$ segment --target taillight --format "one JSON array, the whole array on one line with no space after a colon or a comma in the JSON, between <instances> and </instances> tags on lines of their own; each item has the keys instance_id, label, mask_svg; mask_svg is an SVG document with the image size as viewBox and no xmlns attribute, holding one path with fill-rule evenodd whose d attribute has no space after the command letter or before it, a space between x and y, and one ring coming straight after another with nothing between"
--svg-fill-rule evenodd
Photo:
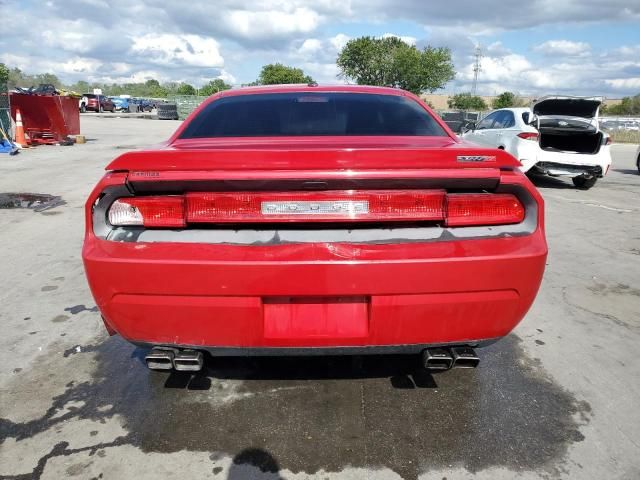
<instances>
[{"instance_id":1,"label":"taillight","mask_svg":"<svg viewBox=\"0 0 640 480\"><path fill-rule=\"evenodd\" d=\"M494 225L519 223L524 219L525 213L524 207L518 199L512 194L449 194L447 197L447 203L446 226Z\"/></svg>"},{"instance_id":2,"label":"taillight","mask_svg":"<svg viewBox=\"0 0 640 480\"><path fill-rule=\"evenodd\" d=\"M538 141L539 135L537 132L522 132L517 135L520 138L525 140Z\"/></svg>"},{"instance_id":3,"label":"taillight","mask_svg":"<svg viewBox=\"0 0 640 480\"><path fill-rule=\"evenodd\" d=\"M411 220L434 221L444 219L443 211L445 192L440 190L428 191L381 191L299 192L256 193L252 192L234 193L187 193L187 222L194 223L264 222L335 221L402 221Z\"/></svg>"},{"instance_id":4,"label":"taillight","mask_svg":"<svg viewBox=\"0 0 640 480\"><path fill-rule=\"evenodd\" d=\"M495 225L519 223L524 219L525 210L521 202L512 194L448 194L443 190L388 190L384 191L271 192L188 193L184 196L158 196L122 198L115 201L108 212L109 222L115 226L133 226L178 228L190 223L273 223L296 222L367 222L422 221L442 222L447 226Z\"/></svg>"},{"instance_id":5,"label":"taillight","mask_svg":"<svg viewBox=\"0 0 640 480\"><path fill-rule=\"evenodd\" d=\"M184 197L180 196L171 196L159 197L140 197L122 198L115 201L110 208L108 213L109 223L116 226L172 227L172 228L185 226L184 209Z\"/></svg>"}]
</instances>

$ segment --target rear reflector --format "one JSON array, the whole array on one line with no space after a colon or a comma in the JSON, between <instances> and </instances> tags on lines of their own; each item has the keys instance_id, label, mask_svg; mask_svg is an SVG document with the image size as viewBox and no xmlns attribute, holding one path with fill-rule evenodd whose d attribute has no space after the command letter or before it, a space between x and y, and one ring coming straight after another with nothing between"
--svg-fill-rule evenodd
<instances>
[{"instance_id":1,"label":"rear reflector","mask_svg":"<svg viewBox=\"0 0 640 480\"><path fill-rule=\"evenodd\" d=\"M184 227L188 223L273 223L296 222L360 222L423 221L440 222L448 226L495 225L519 223L525 218L525 208L513 194L448 194L443 190L384 190L378 191L275 192L188 193L184 196L155 196L122 198L115 201L108 212L109 224L116 226L134 226L176 228Z\"/></svg>"},{"instance_id":2,"label":"rear reflector","mask_svg":"<svg viewBox=\"0 0 640 480\"><path fill-rule=\"evenodd\" d=\"M164 197L142 197L122 198L115 201L110 208L108 216L111 225L122 226L167 227L181 227L185 226L184 212L184 197L180 196L166 196Z\"/></svg>"},{"instance_id":3,"label":"rear reflector","mask_svg":"<svg viewBox=\"0 0 640 480\"><path fill-rule=\"evenodd\" d=\"M407 191L368 191L284 192L198 193L187 193L187 222L192 223L267 222L334 221L404 221L408 220L431 221L443 220L445 192L441 190Z\"/></svg>"},{"instance_id":4,"label":"rear reflector","mask_svg":"<svg viewBox=\"0 0 640 480\"><path fill-rule=\"evenodd\" d=\"M510 224L519 223L523 221L525 214L524 208L520 201L512 194L449 194L447 197L447 203L446 226L453 226L489 225Z\"/></svg>"},{"instance_id":5,"label":"rear reflector","mask_svg":"<svg viewBox=\"0 0 640 480\"><path fill-rule=\"evenodd\" d=\"M522 139L526 140L537 141L539 136L539 134L535 132L522 132L517 135L517 136Z\"/></svg>"}]
</instances>

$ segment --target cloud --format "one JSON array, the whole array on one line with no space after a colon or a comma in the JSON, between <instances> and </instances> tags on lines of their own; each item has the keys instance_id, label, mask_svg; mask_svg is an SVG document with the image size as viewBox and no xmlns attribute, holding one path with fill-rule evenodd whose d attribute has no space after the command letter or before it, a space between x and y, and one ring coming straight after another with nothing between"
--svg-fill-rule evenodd
<instances>
[{"instance_id":1,"label":"cloud","mask_svg":"<svg viewBox=\"0 0 640 480\"><path fill-rule=\"evenodd\" d=\"M159 34L148 34L134 38L131 48L131 54L143 57L150 63L167 67L176 67L183 65L194 67L224 67L224 60L219 51L219 44L214 39L193 35Z\"/></svg>"},{"instance_id":2,"label":"cloud","mask_svg":"<svg viewBox=\"0 0 640 480\"><path fill-rule=\"evenodd\" d=\"M50 0L42 2L19 0L1 0L4 25L11 25L0 34L0 60L31 73L50 72L59 75L64 82L82 80L105 82L156 78L161 81L187 81L199 86L218 76L234 83L254 81L262 64L279 62L302 68L321 83L339 83L335 61L338 53L348 40L361 35L396 36L420 48L429 45L450 47L458 76L447 88L448 92L471 90L473 54L477 44L482 46L483 59L478 88L481 93L492 93L499 89L527 92L597 93L618 96L636 93L640 69L640 46L637 42L608 48L614 41L607 38L589 46L591 27L601 29L627 28L640 20L640 3L632 0L585 0L509 2L502 0L451 0L445 3L431 2L426 6L423 0L256 0L246 4L235 0L191 0L188 4L153 0ZM572 31L571 40L549 37L548 31Z\"/></svg>"},{"instance_id":3,"label":"cloud","mask_svg":"<svg viewBox=\"0 0 640 480\"><path fill-rule=\"evenodd\" d=\"M391 33L386 33L381 36L383 38L395 37L400 39L407 44L415 46L417 42L417 38L412 36L406 36L398 35Z\"/></svg>"},{"instance_id":4,"label":"cloud","mask_svg":"<svg viewBox=\"0 0 640 480\"><path fill-rule=\"evenodd\" d=\"M533 50L547 56L560 56L583 57L589 55L591 51L591 46L585 42L577 42L566 40L548 40L539 45L535 46Z\"/></svg>"},{"instance_id":5,"label":"cloud","mask_svg":"<svg viewBox=\"0 0 640 480\"><path fill-rule=\"evenodd\" d=\"M629 90L640 91L640 77L637 78L611 79L604 80L609 85L617 89L625 89Z\"/></svg>"},{"instance_id":6,"label":"cloud","mask_svg":"<svg viewBox=\"0 0 640 480\"><path fill-rule=\"evenodd\" d=\"M381 21L388 19L409 19L429 25L455 27L462 27L470 34L484 35L501 31L535 27L544 25L612 22L610 21L631 22L640 20L640 3L629 0L564 0L556 3L546 0L530 0L526 2L510 2L502 0L450 0L446 2L429 2L428 7L423 0L408 0L400 2L392 2L388 0L352 0L351 9L358 14Z\"/></svg>"}]
</instances>

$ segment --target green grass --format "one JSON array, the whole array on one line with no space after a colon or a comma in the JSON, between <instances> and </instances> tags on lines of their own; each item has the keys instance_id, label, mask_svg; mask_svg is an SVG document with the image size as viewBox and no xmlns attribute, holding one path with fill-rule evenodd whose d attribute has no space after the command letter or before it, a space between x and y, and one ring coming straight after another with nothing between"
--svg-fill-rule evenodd
<instances>
[{"instance_id":1,"label":"green grass","mask_svg":"<svg viewBox=\"0 0 640 480\"><path fill-rule=\"evenodd\" d=\"M640 131L618 130L608 132L612 139L613 143L631 143L640 144Z\"/></svg>"}]
</instances>

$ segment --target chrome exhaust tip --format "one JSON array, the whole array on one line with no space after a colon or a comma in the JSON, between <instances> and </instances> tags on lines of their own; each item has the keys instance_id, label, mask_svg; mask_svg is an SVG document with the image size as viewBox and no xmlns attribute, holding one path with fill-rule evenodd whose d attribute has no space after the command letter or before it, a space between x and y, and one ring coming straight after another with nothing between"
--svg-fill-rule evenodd
<instances>
[{"instance_id":1,"label":"chrome exhaust tip","mask_svg":"<svg viewBox=\"0 0 640 480\"><path fill-rule=\"evenodd\" d=\"M453 368L476 368L478 365L480 360L473 349L474 348L468 347L452 347L451 351L453 359Z\"/></svg>"},{"instance_id":2,"label":"chrome exhaust tip","mask_svg":"<svg viewBox=\"0 0 640 480\"><path fill-rule=\"evenodd\" d=\"M145 356L145 360L148 368L152 370L171 370L173 367L174 351L170 349L166 349L155 347Z\"/></svg>"},{"instance_id":3,"label":"chrome exhaust tip","mask_svg":"<svg viewBox=\"0 0 640 480\"><path fill-rule=\"evenodd\" d=\"M177 353L173 358L173 367L178 371L200 371L203 366L203 356L202 352L197 351L193 350L184 350Z\"/></svg>"},{"instance_id":4,"label":"chrome exhaust tip","mask_svg":"<svg viewBox=\"0 0 640 480\"><path fill-rule=\"evenodd\" d=\"M426 349L422 352L422 360L424 368L431 371L442 371L450 369L452 367L453 359L448 350L441 348L432 348Z\"/></svg>"}]
</instances>

